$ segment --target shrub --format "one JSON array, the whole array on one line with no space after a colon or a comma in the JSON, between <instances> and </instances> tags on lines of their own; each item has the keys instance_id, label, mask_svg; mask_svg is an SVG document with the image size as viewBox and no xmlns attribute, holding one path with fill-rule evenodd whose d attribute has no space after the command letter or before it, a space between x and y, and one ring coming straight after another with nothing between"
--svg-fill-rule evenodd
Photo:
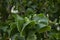
<instances>
[{"instance_id":1,"label":"shrub","mask_svg":"<svg viewBox=\"0 0 60 40\"><path fill-rule=\"evenodd\" d=\"M59 9L60 5L60 0L8 0L10 1L6 0L0 0L0 40L60 40L60 11L59 13L60 9L60 7Z\"/></svg>"}]
</instances>

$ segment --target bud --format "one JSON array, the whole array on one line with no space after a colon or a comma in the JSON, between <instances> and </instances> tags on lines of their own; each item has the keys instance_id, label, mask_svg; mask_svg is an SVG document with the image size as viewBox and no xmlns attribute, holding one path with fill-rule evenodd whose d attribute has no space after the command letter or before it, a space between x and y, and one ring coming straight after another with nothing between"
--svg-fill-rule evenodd
<instances>
[{"instance_id":1,"label":"bud","mask_svg":"<svg viewBox=\"0 0 60 40\"><path fill-rule=\"evenodd\" d=\"M13 6L11 10L11 13L16 13L14 14L18 13L18 10L14 10L15 6Z\"/></svg>"}]
</instances>

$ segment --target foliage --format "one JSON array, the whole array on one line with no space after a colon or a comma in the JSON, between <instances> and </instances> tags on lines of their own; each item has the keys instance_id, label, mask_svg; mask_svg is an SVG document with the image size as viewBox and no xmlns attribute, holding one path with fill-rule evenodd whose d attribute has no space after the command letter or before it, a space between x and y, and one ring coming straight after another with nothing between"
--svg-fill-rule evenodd
<instances>
[{"instance_id":1,"label":"foliage","mask_svg":"<svg viewBox=\"0 0 60 40\"><path fill-rule=\"evenodd\" d=\"M60 7L59 9L60 5L60 0L8 0L10 1L6 0L0 0L0 40L60 40Z\"/></svg>"}]
</instances>

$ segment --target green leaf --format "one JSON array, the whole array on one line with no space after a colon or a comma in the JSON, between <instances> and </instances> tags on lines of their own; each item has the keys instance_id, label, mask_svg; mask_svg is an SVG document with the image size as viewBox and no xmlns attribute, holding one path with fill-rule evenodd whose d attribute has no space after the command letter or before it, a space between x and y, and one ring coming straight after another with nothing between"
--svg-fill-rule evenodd
<instances>
[{"instance_id":1,"label":"green leaf","mask_svg":"<svg viewBox=\"0 0 60 40\"><path fill-rule=\"evenodd\" d=\"M27 37L27 40L36 40L37 38L35 34L33 33L35 32L30 32Z\"/></svg>"},{"instance_id":2,"label":"green leaf","mask_svg":"<svg viewBox=\"0 0 60 40\"><path fill-rule=\"evenodd\" d=\"M33 20L37 22L38 23L43 23L47 24L48 23L48 19L44 14L40 14L36 15L36 13L33 17Z\"/></svg>"},{"instance_id":3,"label":"green leaf","mask_svg":"<svg viewBox=\"0 0 60 40\"><path fill-rule=\"evenodd\" d=\"M33 17L33 19L36 23L37 27L37 29L41 29L48 25L48 19L44 14L40 14L36 15L36 13Z\"/></svg>"},{"instance_id":4,"label":"green leaf","mask_svg":"<svg viewBox=\"0 0 60 40\"><path fill-rule=\"evenodd\" d=\"M17 27L19 32L21 32L21 31L23 27L24 21L24 19L20 18L22 17L17 16L17 22L16 20Z\"/></svg>"},{"instance_id":5,"label":"green leaf","mask_svg":"<svg viewBox=\"0 0 60 40\"><path fill-rule=\"evenodd\" d=\"M21 32L24 32L24 30L30 22L27 22L23 24L23 28L22 28Z\"/></svg>"},{"instance_id":6,"label":"green leaf","mask_svg":"<svg viewBox=\"0 0 60 40\"><path fill-rule=\"evenodd\" d=\"M24 19L22 17L16 14L13 14L13 16L15 19L15 20L17 27L17 28L20 33L23 27L24 21Z\"/></svg>"},{"instance_id":7,"label":"green leaf","mask_svg":"<svg viewBox=\"0 0 60 40\"><path fill-rule=\"evenodd\" d=\"M42 28L39 30L39 33L44 33L42 32L50 31L51 30L51 26L46 26Z\"/></svg>"}]
</instances>

